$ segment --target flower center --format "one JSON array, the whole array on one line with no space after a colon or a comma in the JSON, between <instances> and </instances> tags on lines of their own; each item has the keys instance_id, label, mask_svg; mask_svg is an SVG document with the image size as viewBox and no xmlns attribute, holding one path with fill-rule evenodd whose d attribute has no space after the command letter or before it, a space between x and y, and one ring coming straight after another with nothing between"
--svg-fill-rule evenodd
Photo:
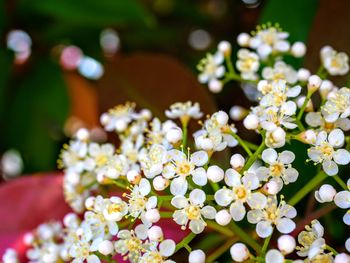
<instances>
[{"instance_id":1,"label":"flower center","mask_svg":"<svg viewBox=\"0 0 350 263\"><path fill-rule=\"evenodd\" d=\"M128 240L127 239L126 245L128 249L128 251L132 252L135 251L139 251L141 248L141 240L137 239L139 238L133 237Z\"/></svg>"},{"instance_id":2,"label":"flower center","mask_svg":"<svg viewBox=\"0 0 350 263\"><path fill-rule=\"evenodd\" d=\"M240 199L245 199L247 194L246 189L243 187L239 187L235 189L235 193L237 198Z\"/></svg>"},{"instance_id":3,"label":"flower center","mask_svg":"<svg viewBox=\"0 0 350 263\"><path fill-rule=\"evenodd\" d=\"M320 150L325 157L331 157L333 154L333 147L328 144L323 144L325 145L320 146Z\"/></svg>"},{"instance_id":4,"label":"flower center","mask_svg":"<svg viewBox=\"0 0 350 263\"><path fill-rule=\"evenodd\" d=\"M279 163L275 163L270 166L270 171L273 176L281 176L283 173L285 169L283 164Z\"/></svg>"},{"instance_id":5,"label":"flower center","mask_svg":"<svg viewBox=\"0 0 350 263\"><path fill-rule=\"evenodd\" d=\"M190 163L186 161L184 162L176 163L177 168L176 170L177 174L182 175L186 175L190 174L191 170L192 172L193 167L194 166Z\"/></svg>"},{"instance_id":6,"label":"flower center","mask_svg":"<svg viewBox=\"0 0 350 263\"><path fill-rule=\"evenodd\" d=\"M123 206L122 204L118 204L115 203L108 205L108 213L110 214L115 213L119 213L123 210Z\"/></svg>"},{"instance_id":7,"label":"flower center","mask_svg":"<svg viewBox=\"0 0 350 263\"><path fill-rule=\"evenodd\" d=\"M185 213L186 213L189 220L194 220L199 219L201 215L199 206L191 205L190 205L185 208Z\"/></svg>"},{"instance_id":8,"label":"flower center","mask_svg":"<svg viewBox=\"0 0 350 263\"><path fill-rule=\"evenodd\" d=\"M106 164L108 160L107 156L105 154L101 154L95 157L97 158L95 159L97 167L98 166L102 166Z\"/></svg>"}]
</instances>

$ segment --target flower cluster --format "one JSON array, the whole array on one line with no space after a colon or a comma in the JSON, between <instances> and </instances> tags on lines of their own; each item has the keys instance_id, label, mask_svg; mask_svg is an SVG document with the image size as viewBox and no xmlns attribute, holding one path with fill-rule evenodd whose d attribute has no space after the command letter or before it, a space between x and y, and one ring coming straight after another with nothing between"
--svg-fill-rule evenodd
<instances>
[{"instance_id":1,"label":"flower cluster","mask_svg":"<svg viewBox=\"0 0 350 263\"><path fill-rule=\"evenodd\" d=\"M307 50L302 42L289 43L288 36L279 26L264 25L251 34L243 33L237 37L238 46L237 61L234 65L231 60L232 46L226 41L221 42L215 54L208 54L199 64L199 82L208 84L210 91L219 92L228 81L236 81L253 86L258 100L250 109L234 106L230 112L233 121L242 121L245 128L256 134L259 145L246 141L238 135L239 131L224 111L218 111L200 121L203 115L198 103L177 102L164 112L168 119L163 122L146 109L138 110L135 104L127 103L116 107L101 115L101 122L106 131L116 133L119 139L118 145L93 142L88 130L81 129L63 149L59 163L64 171L64 192L66 200L75 213L68 214L63 220L63 224L51 222L40 226L25 238L28 249L27 256L31 262L113 262L119 258L132 262L174 262L170 257L185 249L189 252L188 261L194 263L212 262L227 252L235 262L263 262L272 263L295 262L349 262L350 257L346 252L340 253L327 244L323 225L316 219L323 215L321 210L313 214L316 218L306 217L303 221L295 206L313 190L315 199L321 204L329 202L336 203L324 209L350 208L350 178L345 184L342 178L342 168L350 162L349 144L350 138L346 133L350 128L350 89L336 87L327 77L346 74L349 70L347 55L326 47L321 50L321 67L318 76L303 68L298 70L284 61L285 56L303 57ZM208 244L225 249L192 250L189 243L204 232L217 232L224 243ZM316 170L315 174L305 173L296 160L299 154L292 146L297 143L301 152L300 141L307 151L301 153L310 159L302 160L304 166ZM183 237L178 243L174 237L166 235L166 229L160 226L164 223L174 223ZM3 258L4 263L16 262L16 252L8 249ZM188 135L188 127L198 120L201 128ZM350 225L350 209L343 218L345 224ZM316 191L317 186L325 179L338 184L325 183ZM350 253L350 238L344 242L344 246ZM306 185L294 187L301 177ZM224 151L231 154L231 158L225 160ZM293 195L285 197L287 191L293 190ZM276 242L270 244L270 239L276 236ZM208 243L212 242L212 236L208 234ZM315 93L320 100L312 99Z\"/></svg>"}]
</instances>

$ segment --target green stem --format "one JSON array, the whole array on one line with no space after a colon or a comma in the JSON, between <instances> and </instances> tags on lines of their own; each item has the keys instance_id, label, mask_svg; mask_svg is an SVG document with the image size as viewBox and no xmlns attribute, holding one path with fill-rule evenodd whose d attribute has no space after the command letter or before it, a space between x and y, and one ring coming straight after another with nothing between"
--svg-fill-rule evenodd
<instances>
[{"instance_id":1,"label":"green stem","mask_svg":"<svg viewBox=\"0 0 350 263\"><path fill-rule=\"evenodd\" d=\"M302 188L289 200L288 204L292 205L293 206L295 205L301 200L320 183L326 178L329 176L324 172L322 171L315 176Z\"/></svg>"},{"instance_id":2,"label":"green stem","mask_svg":"<svg viewBox=\"0 0 350 263\"><path fill-rule=\"evenodd\" d=\"M229 240L221 246L214 250L214 251L211 255L207 257L206 262L209 263L213 262L219 257L227 251L229 250L229 248L238 240L235 238Z\"/></svg>"},{"instance_id":3,"label":"green stem","mask_svg":"<svg viewBox=\"0 0 350 263\"><path fill-rule=\"evenodd\" d=\"M125 185L117 179L116 180L112 180L112 183L118 187L122 189L127 189L127 186Z\"/></svg>"},{"instance_id":4,"label":"green stem","mask_svg":"<svg viewBox=\"0 0 350 263\"><path fill-rule=\"evenodd\" d=\"M173 212L163 211L158 212L160 213L161 218L172 218L173 216Z\"/></svg>"},{"instance_id":5,"label":"green stem","mask_svg":"<svg viewBox=\"0 0 350 263\"><path fill-rule=\"evenodd\" d=\"M235 133L231 131L230 134L231 135L235 138L242 147L246 152L249 156L252 156L253 154L246 143Z\"/></svg>"},{"instance_id":6,"label":"green stem","mask_svg":"<svg viewBox=\"0 0 350 263\"><path fill-rule=\"evenodd\" d=\"M338 175L335 175L331 177L333 177L333 178L343 189L347 191L348 190L349 190L346 184Z\"/></svg>"},{"instance_id":7,"label":"green stem","mask_svg":"<svg viewBox=\"0 0 350 263\"><path fill-rule=\"evenodd\" d=\"M244 140L243 139L244 142L251 150L256 151L257 150L259 146L248 141Z\"/></svg>"},{"instance_id":8,"label":"green stem","mask_svg":"<svg viewBox=\"0 0 350 263\"><path fill-rule=\"evenodd\" d=\"M260 254L262 249L260 245L248 234L243 230L234 222L232 221L230 224L230 226L234 233L235 234L244 242L254 249L256 252Z\"/></svg>"},{"instance_id":9,"label":"green stem","mask_svg":"<svg viewBox=\"0 0 350 263\"><path fill-rule=\"evenodd\" d=\"M257 159L261 153L265 148L266 147L264 137L262 141L262 142L258 148L254 153L252 156L250 156L244 167L242 169L242 175L243 173L243 172L248 170Z\"/></svg>"},{"instance_id":10,"label":"green stem","mask_svg":"<svg viewBox=\"0 0 350 263\"><path fill-rule=\"evenodd\" d=\"M261 254L263 255L265 254L270 242L272 235L272 234L264 240L264 244L263 245Z\"/></svg>"},{"instance_id":11,"label":"green stem","mask_svg":"<svg viewBox=\"0 0 350 263\"><path fill-rule=\"evenodd\" d=\"M188 122L182 122L182 132L183 130L182 145L183 149L185 149L187 145L187 140L188 126L187 128Z\"/></svg>"},{"instance_id":12,"label":"green stem","mask_svg":"<svg viewBox=\"0 0 350 263\"><path fill-rule=\"evenodd\" d=\"M326 245L326 249L333 253L333 255L336 255L334 256L338 255L338 252L333 248L328 245Z\"/></svg>"},{"instance_id":13,"label":"green stem","mask_svg":"<svg viewBox=\"0 0 350 263\"><path fill-rule=\"evenodd\" d=\"M196 235L197 234L195 234L192 232L184 238L181 242L176 245L175 252L176 252L187 245L187 247L189 243L193 240Z\"/></svg>"},{"instance_id":14,"label":"green stem","mask_svg":"<svg viewBox=\"0 0 350 263\"><path fill-rule=\"evenodd\" d=\"M300 122L302 116L310 99L313 93L314 92L308 92L303 104L297 116L297 119L296 120ZM305 130L305 128L302 129Z\"/></svg>"},{"instance_id":15,"label":"green stem","mask_svg":"<svg viewBox=\"0 0 350 263\"><path fill-rule=\"evenodd\" d=\"M230 237L234 236L234 234L231 230L224 226L222 226L213 221L209 220L205 223L207 223L208 228L212 229L228 237Z\"/></svg>"}]
</instances>

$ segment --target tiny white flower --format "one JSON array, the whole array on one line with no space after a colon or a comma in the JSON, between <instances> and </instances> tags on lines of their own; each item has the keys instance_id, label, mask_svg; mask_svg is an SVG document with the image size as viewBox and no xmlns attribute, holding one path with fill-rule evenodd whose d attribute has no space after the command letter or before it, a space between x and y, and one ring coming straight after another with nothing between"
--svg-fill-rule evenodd
<instances>
[{"instance_id":1,"label":"tiny white flower","mask_svg":"<svg viewBox=\"0 0 350 263\"><path fill-rule=\"evenodd\" d=\"M199 82L202 83L207 83L211 81L211 80L215 80L219 79L224 76L226 70L223 64L224 60L224 54L219 51L213 55L211 54L207 54L207 56L201 60L197 66L197 70L198 69L200 73L198 77Z\"/></svg>"},{"instance_id":2,"label":"tiny white flower","mask_svg":"<svg viewBox=\"0 0 350 263\"><path fill-rule=\"evenodd\" d=\"M283 235L279 237L277 241L278 247L279 250L285 255L289 254L293 252L296 246L296 242L293 236L289 235Z\"/></svg>"},{"instance_id":3,"label":"tiny white flower","mask_svg":"<svg viewBox=\"0 0 350 263\"><path fill-rule=\"evenodd\" d=\"M336 191L332 185L327 184L323 184L318 191L315 191L315 198L318 202L322 203L327 202L332 202L337 192Z\"/></svg>"},{"instance_id":4,"label":"tiny white flower","mask_svg":"<svg viewBox=\"0 0 350 263\"><path fill-rule=\"evenodd\" d=\"M297 213L295 208L287 204L283 200L278 204L276 196L268 197L266 206L260 209L254 209L248 212L247 216L249 223L257 224L256 229L258 236L265 238L271 235L273 230L273 225L276 225L277 230L283 234L287 234L291 232L295 229L296 225L291 219L295 217Z\"/></svg>"},{"instance_id":5,"label":"tiny white flower","mask_svg":"<svg viewBox=\"0 0 350 263\"><path fill-rule=\"evenodd\" d=\"M215 219L216 211L214 207L208 205L204 206L206 198L205 192L199 189L195 189L190 192L189 198L179 195L174 197L171 202L173 206L179 209L174 212L173 217L176 223L180 225L183 230L186 229L187 224L189 224L189 228L193 233L197 234L201 233L204 229L206 225L204 218L207 219Z\"/></svg>"},{"instance_id":6,"label":"tiny white flower","mask_svg":"<svg viewBox=\"0 0 350 263\"><path fill-rule=\"evenodd\" d=\"M350 161L350 154L347 150L343 149L335 149L343 146L345 140L344 133L339 129L335 129L328 134L324 131L318 132L317 139L313 147L308 149L308 155L311 160L316 163L321 163L323 169L328 175L332 176L338 174L338 164L343 165L347 165Z\"/></svg>"},{"instance_id":7,"label":"tiny white flower","mask_svg":"<svg viewBox=\"0 0 350 263\"><path fill-rule=\"evenodd\" d=\"M347 118L350 114L350 89L345 87L344 87L332 93L332 96L328 95L328 99L322 108L322 112L327 122L333 122L337 121L338 118Z\"/></svg>"},{"instance_id":8,"label":"tiny white flower","mask_svg":"<svg viewBox=\"0 0 350 263\"><path fill-rule=\"evenodd\" d=\"M330 75L336 76L337 75L344 75L348 73L349 69L349 58L347 54L343 52L339 52L339 53L329 46L326 46L322 48L320 52L321 58L323 65Z\"/></svg>"},{"instance_id":9,"label":"tiny white flower","mask_svg":"<svg viewBox=\"0 0 350 263\"><path fill-rule=\"evenodd\" d=\"M234 261L238 262L242 262L248 259L250 255L250 253L246 245L242 243L235 243L235 244L231 246L230 251L231 256Z\"/></svg>"},{"instance_id":10,"label":"tiny white flower","mask_svg":"<svg viewBox=\"0 0 350 263\"><path fill-rule=\"evenodd\" d=\"M284 257L279 250L275 249L271 249L266 253L265 258L265 262L268 263L283 263L284 261Z\"/></svg>"},{"instance_id":11,"label":"tiny white flower","mask_svg":"<svg viewBox=\"0 0 350 263\"><path fill-rule=\"evenodd\" d=\"M192 250L189 255L189 257L188 259L189 263L205 263L206 257L205 253L200 249L195 249L197 250Z\"/></svg>"},{"instance_id":12,"label":"tiny white flower","mask_svg":"<svg viewBox=\"0 0 350 263\"><path fill-rule=\"evenodd\" d=\"M241 73L241 75L243 79L256 79L257 77L255 73L258 71L260 65L259 60L259 58L257 54L248 50L249 49L240 49L237 54L238 59L236 63L237 70L238 69Z\"/></svg>"}]
</instances>

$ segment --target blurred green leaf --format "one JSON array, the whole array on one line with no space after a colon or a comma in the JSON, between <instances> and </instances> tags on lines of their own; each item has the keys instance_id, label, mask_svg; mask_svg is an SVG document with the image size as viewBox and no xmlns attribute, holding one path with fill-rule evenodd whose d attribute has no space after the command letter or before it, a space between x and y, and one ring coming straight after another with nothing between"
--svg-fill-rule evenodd
<instances>
[{"instance_id":1,"label":"blurred green leaf","mask_svg":"<svg viewBox=\"0 0 350 263\"><path fill-rule=\"evenodd\" d=\"M319 0L296 0L290 1L272 0L268 0L265 4L260 17L259 23L266 23L271 22L272 24L279 23L282 29L290 33L289 39L291 42L300 41L306 41L316 13L318 8ZM301 59L297 59L288 57L288 61L286 61L296 67L300 67L302 63Z\"/></svg>"},{"instance_id":2,"label":"blurred green leaf","mask_svg":"<svg viewBox=\"0 0 350 263\"><path fill-rule=\"evenodd\" d=\"M56 161L59 151L60 145L59 141L63 125L68 113L69 105L69 101L67 91L60 68L50 60L43 59L37 61L33 69L15 81L21 81L17 91L14 95L13 101L8 110L4 136L2 138L7 148L17 148L23 156L26 172L32 172L40 170L53 170L56 166Z\"/></svg>"},{"instance_id":3,"label":"blurred green leaf","mask_svg":"<svg viewBox=\"0 0 350 263\"><path fill-rule=\"evenodd\" d=\"M78 0L38 0L34 1L26 0L22 0L20 7L23 13L32 12L46 16L52 17L56 20L74 25L79 25L96 27L123 25L131 23L140 24L145 24L151 27L155 22L154 18L137 0L105 0L103 1L87 0L82 1Z\"/></svg>"}]
</instances>

